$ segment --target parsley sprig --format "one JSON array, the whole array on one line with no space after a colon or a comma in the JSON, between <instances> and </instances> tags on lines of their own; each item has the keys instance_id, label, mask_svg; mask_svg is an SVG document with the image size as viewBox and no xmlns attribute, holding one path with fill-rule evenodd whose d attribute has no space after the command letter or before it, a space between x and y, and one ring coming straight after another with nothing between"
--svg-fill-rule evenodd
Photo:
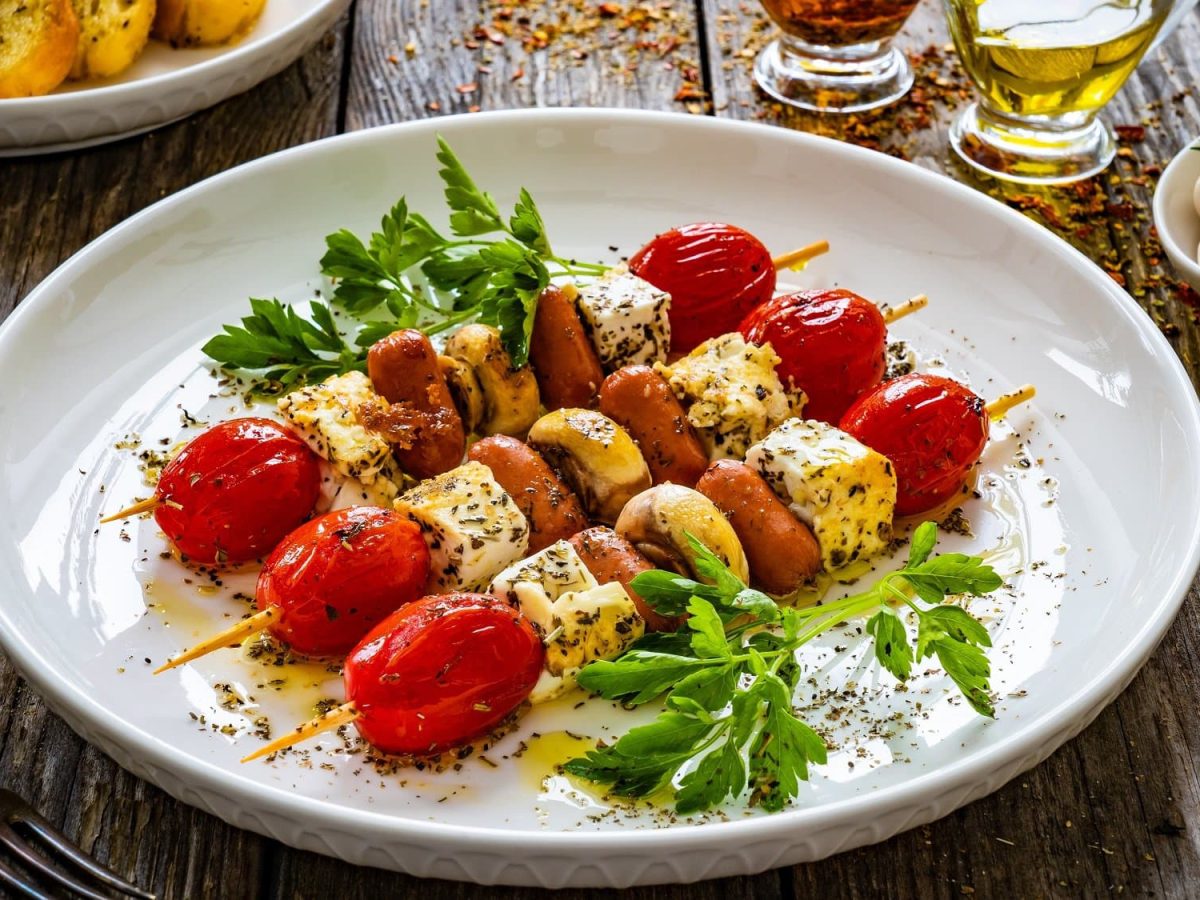
<instances>
[{"instance_id":1,"label":"parsley sprig","mask_svg":"<svg viewBox=\"0 0 1200 900\"><path fill-rule=\"evenodd\" d=\"M610 746L600 747L564 765L568 773L608 785L616 796L643 797L665 789L673 791L676 811L685 814L711 808L750 789L750 802L774 812L797 794L810 766L827 762L826 741L795 714L794 700L801 674L795 651L823 633L870 612L867 631L873 637L876 659L902 682L909 677L914 663L934 655L974 709L987 717L995 714L988 695L989 663L981 648L991 646L987 630L961 607L943 602L952 594L983 595L999 588L1003 581L981 558L952 553L930 557L936 542L936 526L928 521L914 531L908 563L864 591L834 602L803 609L779 606L769 596L747 587L706 548L689 535L703 583L662 571L645 572L633 580L632 587L663 616L687 614L686 629L674 634L647 634L617 660L592 662L578 674L581 686L606 698L640 706L665 695L665 709L653 722L634 728ZM907 628L894 607L910 610L917 618L916 649L908 640Z\"/></svg>"},{"instance_id":2,"label":"parsley sprig","mask_svg":"<svg viewBox=\"0 0 1200 900\"><path fill-rule=\"evenodd\" d=\"M439 136L437 157L449 218L449 233L440 232L401 198L382 219L379 229L364 240L345 228L327 236L320 271L335 281L331 304L312 300L307 317L275 300L251 299L251 314L206 343L201 350L225 369L260 372L262 379L286 387L353 370L363 370L370 345L398 328L418 328L431 336L473 319L498 328L515 366L526 364L538 296L556 277L589 278L604 273L605 265L564 258L553 251L542 215L529 192L522 187L510 216L503 215L492 196L479 188L448 144ZM342 328L353 330L351 341ZM335 324L334 311L343 317Z\"/></svg>"}]
</instances>

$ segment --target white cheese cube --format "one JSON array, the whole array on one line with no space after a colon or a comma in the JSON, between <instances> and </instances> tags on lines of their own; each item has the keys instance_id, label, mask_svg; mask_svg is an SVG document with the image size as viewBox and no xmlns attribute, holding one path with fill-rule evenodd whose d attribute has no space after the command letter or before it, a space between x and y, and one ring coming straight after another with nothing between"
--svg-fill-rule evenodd
<instances>
[{"instance_id":1,"label":"white cheese cube","mask_svg":"<svg viewBox=\"0 0 1200 900\"><path fill-rule=\"evenodd\" d=\"M528 545L528 523L510 496L495 480L490 469L481 463L472 461L421 483L398 498L394 504L396 509L420 526L431 555L431 571L426 590L430 593L481 590L500 571L525 555Z\"/></svg>"},{"instance_id":2,"label":"white cheese cube","mask_svg":"<svg viewBox=\"0 0 1200 900\"><path fill-rule=\"evenodd\" d=\"M671 296L628 271L626 267L618 266L593 283L580 287L575 301L577 310L604 369L610 372L627 365L646 364L667 358L671 335L668 314Z\"/></svg>"},{"instance_id":3,"label":"white cheese cube","mask_svg":"<svg viewBox=\"0 0 1200 900\"><path fill-rule=\"evenodd\" d=\"M741 459L752 444L764 438L772 428L800 412L803 405L802 395L795 397L786 391L775 370L780 360L769 343L762 346L747 343L739 333L733 332L709 339L670 366L659 363L654 367L668 381L677 397L687 410L688 419L695 428L713 461L724 458Z\"/></svg>"},{"instance_id":4,"label":"white cheese cube","mask_svg":"<svg viewBox=\"0 0 1200 900\"><path fill-rule=\"evenodd\" d=\"M552 603L552 629L545 636L545 669L530 697L531 703L540 703L558 696L574 686L579 670L592 661L612 659L624 652L644 631L644 623L629 595L619 583L613 582L583 591L567 592Z\"/></svg>"},{"instance_id":5,"label":"white cheese cube","mask_svg":"<svg viewBox=\"0 0 1200 900\"><path fill-rule=\"evenodd\" d=\"M539 552L510 566L493 579L490 589L491 593L520 608L524 615L540 629L544 636L555 628L553 602L566 593L588 590L597 587L598 583L571 545L565 541L558 541Z\"/></svg>"},{"instance_id":6,"label":"white cheese cube","mask_svg":"<svg viewBox=\"0 0 1200 900\"><path fill-rule=\"evenodd\" d=\"M355 371L329 378L321 384L306 386L283 397L277 403L277 408L289 424L319 456L331 463L343 475L362 483L373 496L381 496L388 502L398 494L403 477L396 464L389 445L381 436L369 431L359 423L357 411L365 402L382 402L365 374Z\"/></svg>"},{"instance_id":7,"label":"white cheese cube","mask_svg":"<svg viewBox=\"0 0 1200 900\"><path fill-rule=\"evenodd\" d=\"M778 427L746 453L746 463L761 474L776 493L798 517L810 525L819 544L825 569L831 572L883 552L891 540L897 484L891 461L841 430L820 421L793 419Z\"/></svg>"}]
</instances>

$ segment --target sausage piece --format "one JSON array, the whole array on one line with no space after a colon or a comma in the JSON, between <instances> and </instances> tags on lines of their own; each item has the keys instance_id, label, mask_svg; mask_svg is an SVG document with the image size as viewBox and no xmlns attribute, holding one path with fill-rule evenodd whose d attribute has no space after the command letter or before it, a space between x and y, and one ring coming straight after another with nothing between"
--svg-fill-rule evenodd
<instances>
[{"instance_id":1,"label":"sausage piece","mask_svg":"<svg viewBox=\"0 0 1200 900\"><path fill-rule=\"evenodd\" d=\"M385 409L377 409L373 403L358 412L364 427L382 434L393 445L393 452L405 472L419 479L436 476L462 463L466 442L466 433L441 370L436 352L426 335L416 329L397 331L375 343L368 352L368 373L375 390L391 405Z\"/></svg>"},{"instance_id":2,"label":"sausage piece","mask_svg":"<svg viewBox=\"0 0 1200 900\"><path fill-rule=\"evenodd\" d=\"M588 569L601 584L618 582L626 589L644 620L648 631L676 631L683 621L682 617L667 617L658 613L629 587L630 582L640 573L655 567L625 539L607 527L593 527L576 534L569 541Z\"/></svg>"},{"instance_id":3,"label":"sausage piece","mask_svg":"<svg viewBox=\"0 0 1200 900\"><path fill-rule=\"evenodd\" d=\"M527 520L530 528L529 553L536 553L556 541L569 538L585 528L588 523L579 499L560 479L536 451L517 439L503 435L495 435L474 443L468 452L468 459L487 465L496 480L510 495Z\"/></svg>"},{"instance_id":4,"label":"sausage piece","mask_svg":"<svg viewBox=\"0 0 1200 900\"><path fill-rule=\"evenodd\" d=\"M548 412L560 408L590 408L604 377L597 354L574 308L575 289L572 285L552 286L544 289L539 296L530 343L530 364L534 371L542 401Z\"/></svg>"},{"instance_id":5,"label":"sausage piece","mask_svg":"<svg viewBox=\"0 0 1200 900\"><path fill-rule=\"evenodd\" d=\"M599 397L599 410L623 426L640 446L655 484L667 481L692 488L708 466L708 456L682 406L665 380L648 366L636 365L622 368L608 376L603 383Z\"/></svg>"},{"instance_id":6,"label":"sausage piece","mask_svg":"<svg viewBox=\"0 0 1200 900\"><path fill-rule=\"evenodd\" d=\"M778 595L790 593L817 573L821 566L820 548L811 531L778 498L760 475L742 462L727 459L714 462L696 484L696 490L708 497L726 516L742 543L754 584L768 593Z\"/></svg>"}]
</instances>

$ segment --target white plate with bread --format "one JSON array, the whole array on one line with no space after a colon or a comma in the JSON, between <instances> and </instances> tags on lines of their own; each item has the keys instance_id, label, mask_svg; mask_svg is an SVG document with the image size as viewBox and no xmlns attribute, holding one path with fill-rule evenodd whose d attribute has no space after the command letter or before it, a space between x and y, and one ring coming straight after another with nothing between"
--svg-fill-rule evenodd
<instances>
[{"instance_id":1,"label":"white plate with bread","mask_svg":"<svg viewBox=\"0 0 1200 900\"><path fill-rule=\"evenodd\" d=\"M0 0L0 156L32 155L81 148L140 133L184 117L251 88L290 64L312 46L349 5L350 0L123 0Z\"/></svg>"}]
</instances>

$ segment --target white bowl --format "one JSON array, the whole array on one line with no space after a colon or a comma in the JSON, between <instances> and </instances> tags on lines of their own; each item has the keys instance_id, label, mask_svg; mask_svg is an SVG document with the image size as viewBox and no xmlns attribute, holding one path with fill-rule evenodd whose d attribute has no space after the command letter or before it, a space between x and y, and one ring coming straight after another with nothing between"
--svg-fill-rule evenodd
<instances>
[{"instance_id":1,"label":"white bowl","mask_svg":"<svg viewBox=\"0 0 1200 900\"><path fill-rule=\"evenodd\" d=\"M1200 139L1191 142L1175 156L1162 175L1153 198L1153 216L1161 244L1179 275L1195 289L1200 291L1200 265L1197 261L1197 249L1200 245L1200 217L1194 199L1196 182L1200 177Z\"/></svg>"}]
</instances>

